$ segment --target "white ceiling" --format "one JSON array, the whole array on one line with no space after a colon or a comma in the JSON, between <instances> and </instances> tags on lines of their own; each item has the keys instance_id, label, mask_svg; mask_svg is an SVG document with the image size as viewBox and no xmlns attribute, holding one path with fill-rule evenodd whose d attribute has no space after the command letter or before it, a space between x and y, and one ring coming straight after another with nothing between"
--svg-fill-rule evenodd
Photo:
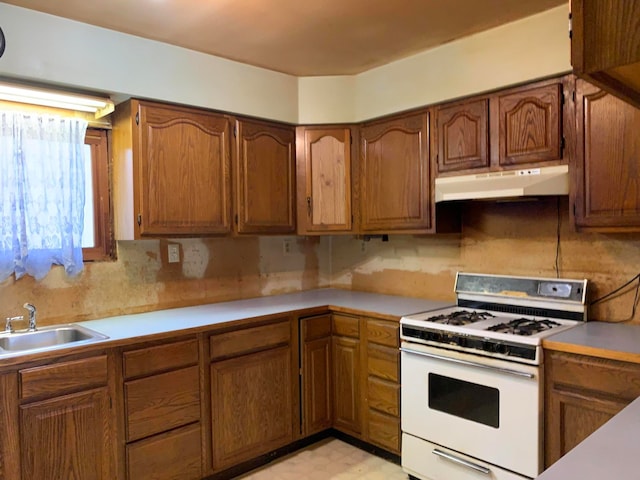
<instances>
[{"instance_id":1,"label":"white ceiling","mask_svg":"<svg viewBox=\"0 0 640 480\"><path fill-rule=\"evenodd\" d=\"M359 73L456 39L531 15L567 3L567 0L111 0L107 1L85 0L8 0L7 3L135 35L298 76L339 75Z\"/></svg>"}]
</instances>

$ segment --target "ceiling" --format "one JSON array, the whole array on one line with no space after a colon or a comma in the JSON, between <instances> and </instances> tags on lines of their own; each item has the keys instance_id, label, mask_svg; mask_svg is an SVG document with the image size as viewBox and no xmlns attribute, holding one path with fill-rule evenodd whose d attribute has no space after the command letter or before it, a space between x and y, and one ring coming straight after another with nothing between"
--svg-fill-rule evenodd
<instances>
[{"instance_id":1,"label":"ceiling","mask_svg":"<svg viewBox=\"0 0 640 480\"><path fill-rule=\"evenodd\" d=\"M356 74L462 37L528 16L569 2L565 0L215 0L114 0L104 1L70 0L8 0L7 3L191 49L253 65L299 76Z\"/></svg>"}]
</instances>

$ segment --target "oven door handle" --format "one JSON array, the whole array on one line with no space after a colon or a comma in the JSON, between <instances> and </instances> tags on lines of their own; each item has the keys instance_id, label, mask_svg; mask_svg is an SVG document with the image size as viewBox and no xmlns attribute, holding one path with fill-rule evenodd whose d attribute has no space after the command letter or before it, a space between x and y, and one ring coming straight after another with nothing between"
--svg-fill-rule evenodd
<instances>
[{"instance_id":1,"label":"oven door handle","mask_svg":"<svg viewBox=\"0 0 640 480\"><path fill-rule=\"evenodd\" d=\"M432 452L433 454L457 464L461 465L479 472L483 474L488 475L491 473L490 469L467 460L453 455L438 449L434 449Z\"/></svg>"},{"instance_id":2,"label":"oven door handle","mask_svg":"<svg viewBox=\"0 0 640 480\"><path fill-rule=\"evenodd\" d=\"M414 354L448 362L490 370L505 374L507 374L532 379L536 376L530 373L509 369L502 368L469 361L428 353L402 347L400 350L405 353Z\"/></svg>"}]
</instances>

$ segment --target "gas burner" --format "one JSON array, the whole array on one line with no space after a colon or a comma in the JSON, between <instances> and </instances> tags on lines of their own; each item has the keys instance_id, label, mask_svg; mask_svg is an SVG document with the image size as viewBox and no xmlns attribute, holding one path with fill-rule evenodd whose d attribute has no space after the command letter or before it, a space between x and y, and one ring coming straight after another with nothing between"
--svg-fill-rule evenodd
<instances>
[{"instance_id":1,"label":"gas burner","mask_svg":"<svg viewBox=\"0 0 640 480\"><path fill-rule=\"evenodd\" d=\"M551 329L562 324L547 319L541 320L536 320L524 318L517 319L514 319L507 323L502 323L488 327L486 330L502 333L527 336L547 330Z\"/></svg>"},{"instance_id":2,"label":"gas burner","mask_svg":"<svg viewBox=\"0 0 640 480\"><path fill-rule=\"evenodd\" d=\"M442 314L428 318L427 321L435 323L451 325L457 326L461 326L473 323L493 317L495 316L488 312L483 312L460 310L447 314Z\"/></svg>"}]
</instances>

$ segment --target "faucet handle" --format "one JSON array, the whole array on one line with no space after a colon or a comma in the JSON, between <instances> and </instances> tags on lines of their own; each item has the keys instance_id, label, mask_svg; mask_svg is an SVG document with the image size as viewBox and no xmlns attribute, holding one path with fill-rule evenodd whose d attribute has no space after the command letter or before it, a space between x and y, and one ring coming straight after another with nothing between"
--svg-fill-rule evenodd
<instances>
[{"instance_id":1,"label":"faucet handle","mask_svg":"<svg viewBox=\"0 0 640 480\"><path fill-rule=\"evenodd\" d=\"M5 322L6 320L5 327L5 333L11 333L15 332L13 327L12 322L16 321L20 321L24 320L24 316L16 316L14 317L6 317Z\"/></svg>"}]
</instances>

